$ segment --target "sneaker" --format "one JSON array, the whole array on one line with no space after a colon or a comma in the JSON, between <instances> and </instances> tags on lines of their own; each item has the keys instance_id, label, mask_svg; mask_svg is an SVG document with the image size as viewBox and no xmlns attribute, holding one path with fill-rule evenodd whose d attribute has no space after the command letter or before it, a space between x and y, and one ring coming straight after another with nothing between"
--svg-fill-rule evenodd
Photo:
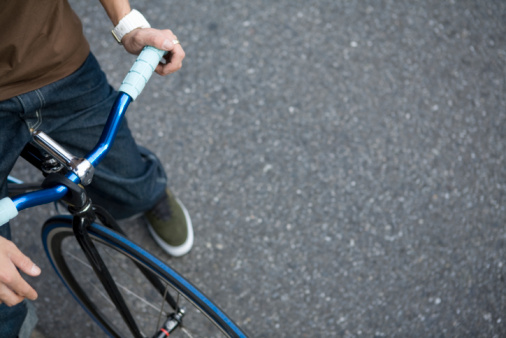
<instances>
[{"instance_id":1,"label":"sneaker","mask_svg":"<svg viewBox=\"0 0 506 338\"><path fill-rule=\"evenodd\" d=\"M167 189L165 194L151 210L147 211L144 215L147 221L149 231L159 246L171 256L179 257L189 252L193 245L194 238L192 224L188 211L180 201L173 196L171 192Z\"/></svg>"}]
</instances>

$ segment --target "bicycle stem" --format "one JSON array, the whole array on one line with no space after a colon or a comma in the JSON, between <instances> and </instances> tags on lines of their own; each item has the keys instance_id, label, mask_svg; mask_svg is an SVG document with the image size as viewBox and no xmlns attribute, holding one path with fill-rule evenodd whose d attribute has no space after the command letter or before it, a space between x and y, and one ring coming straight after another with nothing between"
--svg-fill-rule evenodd
<instances>
[{"instance_id":1,"label":"bicycle stem","mask_svg":"<svg viewBox=\"0 0 506 338\"><path fill-rule=\"evenodd\" d=\"M120 92L112 108L101 136L96 146L85 158L94 167L99 164L102 159L106 156L116 136L128 106L132 102L132 98L127 94ZM14 198L12 200L18 211L35 206L49 203L62 198L69 191L64 185L54 187L21 195ZM73 172L68 172L66 177L73 182L79 184L81 179Z\"/></svg>"}]
</instances>

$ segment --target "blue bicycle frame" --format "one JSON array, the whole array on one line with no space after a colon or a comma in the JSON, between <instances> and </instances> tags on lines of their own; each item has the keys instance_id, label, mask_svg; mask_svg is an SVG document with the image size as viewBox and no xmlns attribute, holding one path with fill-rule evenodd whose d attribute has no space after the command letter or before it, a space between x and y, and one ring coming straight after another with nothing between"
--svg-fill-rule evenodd
<instances>
[{"instance_id":1,"label":"blue bicycle frame","mask_svg":"<svg viewBox=\"0 0 506 338\"><path fill-rule=\"evenodd\" d=\"M100 163L102 159L106 156L116 136L127 108L133 100L131 96L125 93L120 92L113 106L101 136L95 148L85 157L94 167ZM49 203L63 198L68 190L65 186L61 185L55 187L32 192L17 196L12 200L18 211L40 205ZM68 179L77 184L81 182L79 178L74 172L69 172L66 176Z\"/></svg>"},{"instance_id":2,"label":"blue bicycle frame","mask_svg":"<svg viewBox=\"0 0 506 338\"><path fill-rule=\"evenodd\" d=\"M116 136L128 106L141 92L154 71L160 60L166 52L162 51L150 46L146 46L143 50L128 73L119 89L119 94L113 106L101 136L96 146L85 158L94 167L99 164L106 155L111 147ZM59 185L54 187L20 195L12 199L13 204L18 211L36 206L53 202L62 198L67 194L68 190L64 185ZM69 172L65 177L77 184L81 183L80 178L73 172Z\"/></svg>"}]
</instances>

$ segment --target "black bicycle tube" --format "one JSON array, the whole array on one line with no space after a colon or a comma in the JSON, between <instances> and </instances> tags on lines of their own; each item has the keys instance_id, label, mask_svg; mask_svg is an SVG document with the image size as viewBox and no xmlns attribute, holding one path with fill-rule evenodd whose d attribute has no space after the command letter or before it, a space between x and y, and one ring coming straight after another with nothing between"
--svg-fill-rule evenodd
<instances>
[{"instance_id":1,"label":"black bicycle tube","mask_svg":"<svg viewBox=\"0 0 506 338\"><path fill-rule=\"evenodd\" d=\"M162 268L163 263L131 241L103 226L92 224L90 234L102 240L111 244L134 260L144 261L147 265L166 279L171 284L183 294L189 296L188 300L192 302L211 318L225 332L232 337L246 337L242 330L215 305L210 303L209 299L187 281L183 282L181 276L177 276L178 274L166 265ZM70 225L70 218L64 216L60 218L56 216L45 223L53 223L53 222ZM84 292L79 294L86 299L79 300L77 297L79 303L91 305ZM44 240L46 251L50 258L49 251L48 242ZM43 238L45 238L49 232L43 231ZM94 315L98 324L104 327ZM72 277L72 275L67 272L67 277ZM74 284L78 283L74 280Z\"/></svg>"},{"instance_id":2,"label":"black bicycle tube","mask_svg":"<svg viewBox=\"0 0 506 338\"><path fill-rule=\"evenodd\" d=\"M142 338L142 335L123 298L115 282L91 240L86 229L91 223L88 217L81 215L73 217L73 227L76 238L84 253L98 278L109 296L132 333L136 337Z\"/></svg>"},{"instance_id":3,"label":"black bicycle tube","mask_svg":"<svg viewBox=\"0 0 506 338\"><path fill-rule=\"evenodd\" d=\"M200 307L203 312L208 313L213 313L217 314L214 318L215 323L221 326L222 330L233 337L247 337L236 324L220 309L202 294L196 287L186 280L182 278L177 273L173 274L169 274L159 269L157 263L151 267L162 273L165 277L169 279L171 284L176 288L180 290L182 294L186 294L186 291L193 293L192 302ZM150 256L154 263L157 259L145 250L139 247L134 243L125 238L123 239L114 234L108 233L111 231L104 227L94 227L94 231L95 235L113 241L118 240L124 244L128 244L125 241L131 242L128 245L131 249L132 258L137 259L139 258L134 254L141 256ZM165 267L172 270L169 266ZM228 326L231 330L227 329Z\"/></svg>"},{"instance_id":4,"label":"black bicycle tube","mask_svg":"<svg viewBox=\"0 0 506 338\"><path fill-rule=\"evenodd\" d=\"M134 261L134 263L139 269L142 273L158 291L162 298L165 294L165 299L173 309L177 312L179 311L179 306L178 308L177 302L169 293L165 292L165 287L156 276L147 269L142 265ZM126 238L128 238L116 221L105 208L97 205L93 205L94 210L96 215L103 225L115 231L120 234Z\"/></svg>"},{"instance_id":5,"label":"black bicycle tube","mask_svg":"<svg viewBox=\"0 0 506 338\"><path fill-rule=\"evenodd\" d=\"M40 170L41 170L42 163L44 159L44 157L41 152L36 146L31 143L27 143L21 153L21 157L22 157L36 168Z\"/></svg>"}]
</instances>

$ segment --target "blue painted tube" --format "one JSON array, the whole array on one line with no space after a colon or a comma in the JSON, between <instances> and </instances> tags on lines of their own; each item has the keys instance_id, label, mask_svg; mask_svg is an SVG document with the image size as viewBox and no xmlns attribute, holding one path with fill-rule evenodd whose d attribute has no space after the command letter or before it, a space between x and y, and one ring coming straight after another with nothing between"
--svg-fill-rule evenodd
<instances>
[{"instance_id":1,"label":"blue painted tube","mask_svg":"<svg viewBox=\"0 0 506 338\"><path fill-rule=\"evenodd\" d=\"M40 205L50 203L54 201L64 197L68 189L64 186L60 185L52 188L44 189L39 191L33 192L28 193L14 197L12 200L18 211Z\"/></svg>"},{"instance_id":2,"label":"blue painted tube","mask_svg":"<svg viewBox=\"0 0 506 338\"><path fill-rule=\"evenodd\" d=\"M118 131L127 108L132 101L132 98L127 94L120 92L114 104L101 136L96 146L86 157L91 164L96 167L108 152L113 143Z\"/></svg>"},{"instance_id":3,"label":"blue painted tube","mask_svg":"<svg viewBox=\"0 0 506 338\"><path fill-rule=\"evenodd\" d=\"M27 193L13 197L12 200L18 211L19 211L36 206L45 204L53 202L58 200L64 197L68 191L66 187L62 185L33 192ZM70 180L75 183L79 183L79 178L75 173L70 172L65 176Z\"/></svg>"},{"instance_id":4,"label":"blue painted tube","mask_svg":"<svg viewBox=\"0 0 506 338\"><path fill-rule=\"evenodd\" d=\"M23 184L24 182L22 180L18 179L15 177L8 175L7 181L8 183Z\"/></svg>"},{"instance_id":5,"label":"blue painted tube","mask_svg":"<svg viewBox=\"0 0 506 338\"><path fill-rule=\"evenodd\" d=\"M86 157L94 167L106 156L116 136L127 108L132 100L130 96L124 93L119 93L107 121L101 136L96 146ZM28 193L17 196L12 200L18 211L36 206L53 202L64 197L68 189L64 186L56 186L56 187ZM79 177L71 172L66 177L75 183L80 183Z\"/></svg>"}]
</instances>

